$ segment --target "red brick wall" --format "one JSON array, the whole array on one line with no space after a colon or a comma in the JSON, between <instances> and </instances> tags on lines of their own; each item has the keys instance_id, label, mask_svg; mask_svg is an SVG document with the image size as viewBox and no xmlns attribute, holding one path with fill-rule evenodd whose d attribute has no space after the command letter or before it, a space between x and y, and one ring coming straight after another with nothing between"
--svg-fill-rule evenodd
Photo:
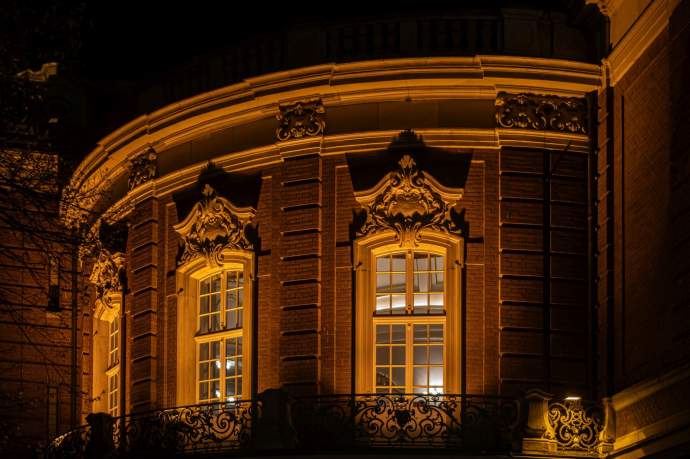
<instances>
[{"instance_id":1,"label":"red brick wall","mask_svg":"<svg viewBox=\"0 0 690 459\"><path fill-rule=\"evenodd\" d=\"M690 107L687 94L689 37L688 26L690 16L688 2L683 2L671 19L670 27L662 33L613 89L614 143L614 185L615 207L613 218L617 220L615 239L615 321L613 345L615 350L615 381L617 390L656 375L690 358L690 241L687 236L690 228L690 194L688 158L689 143L688 132Z\"/></svg>"},{"instance_id":2,"label":"red brick wall","mask_svg":"<svg viewBox=\"0 0 690 459\"><path fill-rule=\"evenodd\" d=\"M557 394L587 394L590 383L590 328L588 288L588 156L582 153L505 149L500 154L500 190L499 194L500 224L500 380L502 393L514 393L530 388L539 387Z\"/></svg>"}]
</instances>

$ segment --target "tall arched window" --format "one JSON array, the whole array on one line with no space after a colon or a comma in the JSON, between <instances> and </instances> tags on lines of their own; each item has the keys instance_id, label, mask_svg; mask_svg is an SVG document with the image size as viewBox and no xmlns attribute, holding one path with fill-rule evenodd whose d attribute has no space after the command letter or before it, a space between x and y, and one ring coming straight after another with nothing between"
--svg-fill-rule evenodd
<instances>
[{"instance_id":1,"label":"tall arched window","mask_svg":"<svg viewBox=\"0 0 690 459\"><path fill-rule=\"evenodd\" d=\"M207 185L203 192L203 199L197 203L185 220L174 227L183 239L183 251L177 271L178 296L177 313L177 405L223 401L230 403L251 397L252 311L252 282L254 266L254 255L244 229L255 213L251 208L236 208Z\"/></svg>"},{"instance_id":2,"label":"tall arched window","mask_svg":"<svg viewBox=\"0 0 690 459\"><path fill-rule=\"evenodd\" d=\"M388 174L372 189L357 193L355 197L365 210L365 215L355 243L356 287L356 392L436 394L461 392L461 386L461 272L463 256L462 240L453 207L461 196L461 191L447 189L418 169L414 160L406 154L398 163L400 168Z\"/></svg>"},{"instance_id":3,"label":"tall arched window","mask_svg":"<svg viewBox=\"0 0 690 459\"><path fill-rule=\"evenodd\" d=\"M358 240L356 245L357 277L356 340L357 344L356 389L357 393L407 393L430 394L459 392L461 377L461 306L460 301L461 239L447 234L424 231L421 242L400 245L392 232L384 232L374 237Z\"/></svg>"},{"instance_id":4,"label":"tall arched window","mask_svg":"<svg viewBox=\"0 0 690 459\"><path fill-rule=\"evenodd\" d=\"M379 254L375 259L376 278L375 299L376 303L373 319L375 338L375 376L374 387L376 392L387 393L444 393L444 344L445 310L444 301L445 253L411 250Z\"/></svg>"}]
</instances>

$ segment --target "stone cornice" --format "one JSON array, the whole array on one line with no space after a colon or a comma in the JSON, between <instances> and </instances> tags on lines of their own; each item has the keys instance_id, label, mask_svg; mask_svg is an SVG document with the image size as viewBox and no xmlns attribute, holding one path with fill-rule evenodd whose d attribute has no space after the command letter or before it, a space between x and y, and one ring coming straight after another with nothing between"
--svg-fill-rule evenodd
<instances>
[{"instance_id":1,"label":"stone cornice","mask_svg":"<svg viewBox=\"0 0 690 459\"><path fill-rule=\"evenodd\" d=\"M528 92L581 97L587 92L600 87L600 66L561 60L495 56L478 57L399 59L343 64L324 65L276 73L251 79L179 102L147 115L143 115L105 137L80 165L73 176L72 185L78 188L98 176L98 182L113 183L116 178L127 174L129 161L152 146L161 156L171 147L199 136L227 127L244 125L277 116L281 104L320 96L327 111L330 106L391 100L470 99L493 99L497 92Z\"/></svg>"}]
</instances>

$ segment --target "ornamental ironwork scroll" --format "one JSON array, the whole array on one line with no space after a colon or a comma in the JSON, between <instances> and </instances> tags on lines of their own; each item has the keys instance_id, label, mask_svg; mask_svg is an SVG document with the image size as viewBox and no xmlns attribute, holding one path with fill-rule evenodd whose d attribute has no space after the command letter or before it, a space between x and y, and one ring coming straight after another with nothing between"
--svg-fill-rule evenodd
<instances>
[{"instance_id":1,"label":"ornamental ironwork scroll","mask_svg":"<svg viewBox=\"0 0 690 459\"><path fill-rule=\"evenodd\" d=\"M125 268L125 257L123 253L119 252L112 253L101 246L97 253L97 258L94 264L89 280L95 286L96 292L96 317L106 319L104 320L112 319L119 311L116 310L119 306L113 303L113 297L121 293L122 285L122 275Z\"/></svg>"},{"instance_id":2,"label":"ornamental ironwork scroll","mask_svg":"<svg viewBox=\"0 0 690 459\"><path fill-rule=\"evenodd\" d=\"M157 174L157 154L153 148L150 148L146 151L136 156L129 161L129 169L128 188L131 190L142 184L147 182L155 178Z\"/></svg>"},{"instance_id":3,"label":"ornamental ironwork scroll","mask_svg":"<svg viewBox=\"0 0 690 459\"><path fill-rule=\"evenodd\" d=\"M520 418L519 405L516 400L508 398L454 394L429 395L425 394L364 394L360 395L336 395L300 398L291 402L291 420L296 432L300 446L320 450L359 447L440 447L471 451L509 452L511 448L511 438Z\"/></svg>"},{"instance_id":4,"label":"ornamental ironwork scroll","mask_svg":"<svg viewBox=\"0 0 690 459\"><path fill-rule=\"evenodd\" d=\"M539 95L529 93L511 94L501 92L497 96L495 103L496 109L496 121L499 127L544 130L550 130L573 133L587 134L587 105L585 99L575 98L567 98Z\"/></svg>"},{"instance_id":5,"label":"ornamental ironwork scroll","mask_svg":"<svg viewBox=\"0 0 690 459\"><path fill-rule=\"evenodd\" d=\"M208 184L204 186L202 200L196 204L185 220L174 226L175 231L182 237L182 253L179 259L180 265L188 262L200 256L204 256L211 266L219 266L222 262L222 251L226 249L235 249L244 250L251 249L252 245L246 235L246 230L255 214L254 209L248 207L244 208L236 207L226 199L218 196L215 190Z\"/></svg>"},{"instance_id":6,"label":"ornamental ironwork scroll","mask_svg":"<svg viewBox=\"0 0 690 459\"><path fill-rule=\"evenodd\" d=\"M276 137L280 141L323 135L326 124L324 119L325 109L320 99L309 99L311 100L301 101L295 103L280 105L280 112L275 116L279 122L279 126L276 130Z\"/></svg>"},{"instance_id":7,"label":"ornamental ironwork scroll","mask_svg":"<svg viewBox=\"0 0 690 459\"><path fill-rule=\"evenodd\" d=\"M600 406L596 405L585 407L579 399L577 400L567 400L563 402L550 402L548 410L548 420L551 428L548 436L557 443L559 449L570 451L576 450L588 452L597 455L601 434L605 426L604 412Z\"/></svg>"},{"instance_id":8,"label":"ornamental ironwork scroll","mask_svg":"<svg viewBox=\"0 0 690 459\"><path fill-rule=\"evenodd\" d=\"M419 232L424 228L450 233L460 234L461 228L458 222L459 216L453 207L461 197L462 192L454 192L444 188L434 179L418 169L413 157L406 155L399 161L399 169L390 173L369 193L356 195L357 201L364 207L365 219L356 236L363 236L386 230L394 230L399 243L409 240L417 242L420 236Z\"/></svg>"}]
</instances>

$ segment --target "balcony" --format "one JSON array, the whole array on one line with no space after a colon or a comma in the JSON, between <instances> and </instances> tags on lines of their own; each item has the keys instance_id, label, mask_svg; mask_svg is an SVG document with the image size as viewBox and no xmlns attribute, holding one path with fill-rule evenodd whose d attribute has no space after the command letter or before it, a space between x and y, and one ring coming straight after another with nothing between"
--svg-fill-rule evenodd
<instances>
[{"instance_id":1,"label":"balcony","mask_svg":"<svg viewBox=\"0 0 690 459\"><path fill-rule=\"evenodd\" d=\"M262 393L257 401L239 401L223 404L195 405L133 414L115 419L99 412L88 417L89 424L56 438L46 450L46 458L86 458L198 456L253 455L277 452L284 454L384 451L428 454L436 449L459 454L506 455L519 452L546 456L598 456L606 453L611 441L606 410L599 405L585 405L580 401L554 400L547 394L534 390L523 399L475 395L365 394L331 395L294 398L281 391L273 390Z\"/></svg>"}]
</instances>

